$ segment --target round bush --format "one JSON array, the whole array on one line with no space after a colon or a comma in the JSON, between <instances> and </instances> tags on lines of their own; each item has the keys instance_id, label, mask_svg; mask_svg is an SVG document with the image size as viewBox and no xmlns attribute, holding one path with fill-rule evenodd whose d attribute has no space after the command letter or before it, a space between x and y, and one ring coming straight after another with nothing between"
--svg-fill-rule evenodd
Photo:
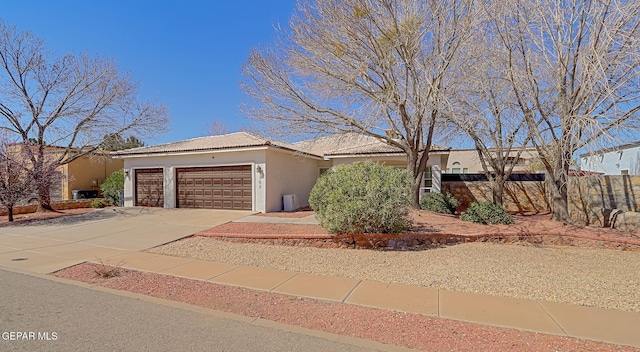
<instances>
[{"instance_id":1,"label":"round bush","mask_svg":"<svg viewBox=\"0 0 640 352\"><path fill-rule=\"evenodd\" d=\"M109 175L105 181L100 187L101 190L104 197L109 200L110 204L118 206L119 202L118 190L124 189L124 174L123 170L118 170Z\"/></svg>"},{"instance_id":2,"label":"round bush","mask_svg":"<svg viewBox=\"0 0 640 352\"><path fill-rule=\"evenodd\" d=\"M491 202L473 202L470 206L462 215L460 219L464 221L485 224L513 224L514 220L512 216L505 212L504 208L500 205L495 204Z\"/></svg>"},{"instance_id":3,"label":"round bush","mask_svg":"<svg viewBox=\"0 0 640 352\"><path fill-rule=\"evenodd\" d=\"M390 168L371 161L365 161L349 164L336 166L321 176L311 192L309 201L321 226L330 233L341 234L384 233L401 233L411 228L412 224L409 214L411 204L409 198L411 180L406 170Z\"/></svg>"},{"instance_id":4,"label":"round bush","mask_svg":"<svg viewBox=\"0 0 640 352\"><path fill-rule=\"evenodd\" d=\"M439 193L428 193L422 196L420 203L421 209L439 213L448 214L454 214L459 203L457 199L453 197L450 193L443 194Z\"/></svg>"}]
</instances>

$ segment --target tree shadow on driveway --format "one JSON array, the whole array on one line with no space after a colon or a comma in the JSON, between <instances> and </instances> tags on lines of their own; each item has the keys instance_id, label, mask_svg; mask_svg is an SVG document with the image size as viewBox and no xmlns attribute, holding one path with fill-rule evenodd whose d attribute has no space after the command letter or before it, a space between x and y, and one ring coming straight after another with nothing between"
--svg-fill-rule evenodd
<instances>
[{"instance_id":1,"label":"tree shadow on driveway","mask_svg":"<svg viewBox=\"0 0 640 352\"><path fill-rule=\"evenodd\" d=\"M82 223L112 219L118 217L132 217L149 214L153 213L157 209L149 208L110 208L98 209L83 214L71 215L62 214L58 217L41 219L36 219L18 222L9 226L16 227L39 226L53 226L57 225L61 226L82 224Z\"/></svg>"}]
</instances>

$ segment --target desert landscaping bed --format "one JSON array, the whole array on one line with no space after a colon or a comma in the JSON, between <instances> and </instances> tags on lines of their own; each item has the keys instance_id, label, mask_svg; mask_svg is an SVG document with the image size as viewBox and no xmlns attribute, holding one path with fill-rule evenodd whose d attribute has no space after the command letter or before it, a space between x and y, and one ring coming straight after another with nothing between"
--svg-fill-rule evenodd
<instances>
[{"instance_id":1,"label":"desert landscaping bed","mask_svg":"<svg viewBox=\"0 0 640 352\"><path fill-rule=\"evenodd\" d=\"M152 273L146 273L118 268L119 275L111 278L100 278L95 275L96 265L84 263L55 273L59 277L81 281L102 286L200 306L251 317L261 318L278 322L342 335L358 337L375 341L427 351L615 351L623 352L639 350L632 347L614 345L597 342L481 325L445 319L338 303L332 303L234 287Z\"/></svg>"}]
</instances>

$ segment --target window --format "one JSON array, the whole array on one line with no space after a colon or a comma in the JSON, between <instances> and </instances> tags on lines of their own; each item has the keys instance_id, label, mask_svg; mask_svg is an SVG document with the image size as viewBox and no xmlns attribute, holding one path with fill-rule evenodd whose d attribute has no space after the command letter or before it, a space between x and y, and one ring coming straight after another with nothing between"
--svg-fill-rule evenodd
<instances>
[{"instance_id":1,"label":"window","mask_svg":"<svg viewBox=\"0 0 640 352\"><path fill-rule=\"evenodd\" d=\"M455 174L459 174L461 173L460 162L456 161L455 160L452 164L453 167L451 169L451 173Z\"/></svg>"},{"instance_id":2,"label":"window","mask_svg":"<svg viewBox=\"0 0 640 352\"><path fill-rule=\"evenodd\" d=\"M462 173L465 174L469 173L469 172L468 168L463 168Z\"/></svg>"},{"instance_id":3,"label":"window","mask_svg":"<svg viewBox=\"0 0 640 352\"><path fill-rule=\"evenodd\" d=\"M322 167L320 168L319 169L319 176L321 176L329 170L331 168L325 167L324 168Z\"/></svg>"},{"instance_id":4,"label":"window","mask_svg":"<svg viewBox=\"0 0 640 352\"><path fill-rule=\"evenodd\" d=\"M621 175L629 175L629 170L621 170Z\"/></svg>"},{"instance_id":5,"label":"window","mask_svg":"<svg viewBox=\"0 0 640 352\"><path fill-rule=\"evenodd\" d=\"M432 186L432 171L431 167L427 167L423 175L423 187L427 188L431 188Z\"/></svg>"}]
</instances>

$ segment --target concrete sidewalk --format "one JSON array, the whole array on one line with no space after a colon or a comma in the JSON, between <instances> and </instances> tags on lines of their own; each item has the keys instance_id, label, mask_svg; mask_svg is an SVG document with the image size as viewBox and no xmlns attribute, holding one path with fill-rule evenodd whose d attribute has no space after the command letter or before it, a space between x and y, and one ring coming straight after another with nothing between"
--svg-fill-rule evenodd
<instances>
[{"instance_id":1,"label":"concrete sidewalk","mask_svg":"<svg viewBox=\"0 0 640 352\"><path fill-rule=\"evenodd\" d=\"M131 253L107 258L102 262L132 269L170 275L222 284L316 299L420 314L481 324L605 342L640 347L640 313L627 312L566 304L457 292L396 284L317 275L183 258L147 253Z\"/></svg>"}]
</instances>

